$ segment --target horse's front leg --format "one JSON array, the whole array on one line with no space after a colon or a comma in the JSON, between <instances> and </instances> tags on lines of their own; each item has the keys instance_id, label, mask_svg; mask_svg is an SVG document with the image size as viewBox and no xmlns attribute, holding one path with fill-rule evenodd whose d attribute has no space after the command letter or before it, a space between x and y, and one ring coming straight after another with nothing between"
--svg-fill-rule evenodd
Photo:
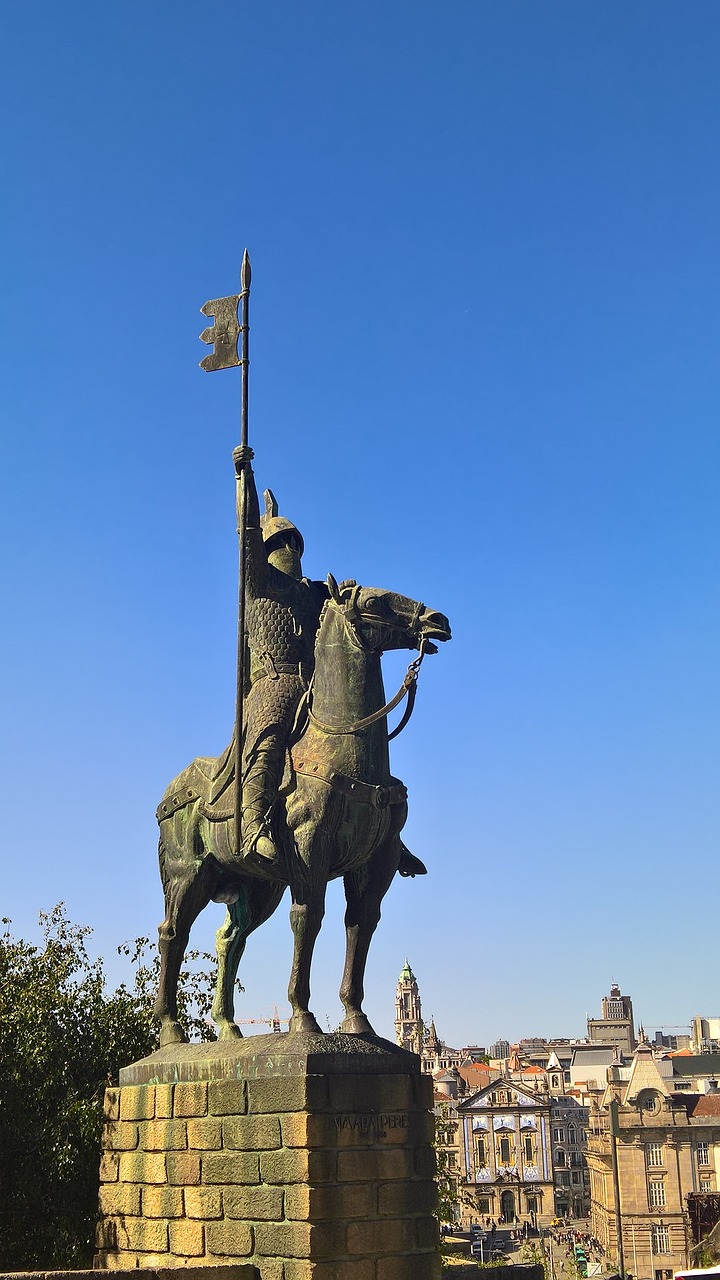
<instances>
[{"instance_id":1,"label":"horse's front leg","mask_svg":"<svg viewBox=\"0 0 720 1280\"><path fill-rule=\"evenodd\" d=\"M398 835L388 839L372 856L370 861L343 878L347 905L345 917L346 937L346 959L339 995L345 1009L345 1017L340 1027L341 1032L352 1034L374 1034L374 1030L362 1009L364 997L364 977L370 942L381 916L381 903L391 883L399 864L402 846Z\"/></svg>"}]
</instances>

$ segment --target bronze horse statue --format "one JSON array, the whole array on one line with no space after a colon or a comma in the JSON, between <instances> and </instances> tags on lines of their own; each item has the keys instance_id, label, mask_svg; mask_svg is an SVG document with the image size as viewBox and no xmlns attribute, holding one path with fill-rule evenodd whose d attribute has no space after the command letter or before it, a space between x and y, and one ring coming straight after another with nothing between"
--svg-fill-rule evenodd
<instances>
[{"instance_id":1,"label":"bronze horse statue","mask_svg":"<svg viewBox=\"0 0 720 1280\"><path fill-rule=\"evenodd\" d=\"M399 835L408 816L405 786L390 774L387 716L402 694L386 704L381 667L383 651L418 648L421 656L410 664L403 688L413 691L417 668L425 652L438 652L434 642L450 639L448 619L405 596L348 582L339 587L330 575L315 646L315 671L307 700L304 726L298 723L273 818L285 863L273 877L246 867L234 854L234 813L222 803L231 793L232 744L219 760L198 759L169 786L158 810L160 868L167 914L159 930L161 973L155 1012L161 1023L161 1045L186 1039L177 1018L177 987L179 972L193 922L211 899L227 903L227 915L217 934L218 974L212 1013L220 1039L242 1035L234 1021L233 994L237 970L249 935L275 911L287 886L291 889L290 923L295 940L288 996L292 1011L290 1031L322 1031L309 1009L311 958L324 913L326 884L342 875L346 898L346 955L340 995L346 1013L340 1031L358 1034L373 1033L363 1009L365 967L370 942L380 917L381 905L405 850Z\"/></svg>"}]
</instances>

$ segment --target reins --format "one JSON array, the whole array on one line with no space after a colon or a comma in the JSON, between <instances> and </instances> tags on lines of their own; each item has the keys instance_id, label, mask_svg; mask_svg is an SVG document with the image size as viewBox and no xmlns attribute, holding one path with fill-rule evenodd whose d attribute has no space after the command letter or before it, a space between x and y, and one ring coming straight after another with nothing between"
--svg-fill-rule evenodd
<instances>
[{"instance_id":1,"label":"reins","mask_svg":"<svg viewBox=\"0 0 720 1280\"><path fill-rule=\"evenodd\" d=\"M407 725L411 717L415 703L419 670L425 655L425 637L420 640L420 655L411 661L399 690L391 700L378 710L346 727L331 726L318 719L312 709L312 685L308 692L308 714L312 723L322 731L330 735L348 735L353 734L376 723L392 711L407 696L408 702L400 722L392 732L388 734L388 742L396 737Z\"/></svg>"}]
</instances>

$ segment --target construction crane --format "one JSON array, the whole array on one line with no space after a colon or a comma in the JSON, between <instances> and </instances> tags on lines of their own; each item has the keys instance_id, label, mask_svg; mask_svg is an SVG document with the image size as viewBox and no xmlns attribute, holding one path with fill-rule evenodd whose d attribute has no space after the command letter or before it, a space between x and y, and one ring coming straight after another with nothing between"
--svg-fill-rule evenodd
<instances>
[{"instance_id":1,"label":"construction crane","mask_svg":"<svg viewBox=\"0 0 720 1280\"><path fill-rule=\"evenodd\" d=\"M236 1019L237 1025L263 1025L270 1026L274 1033L281 1034L281 1024L289 1024L289 1018L280 1018L277 1006L274 1006L272 1016L258 1017L254 1017L242 1019Z\"/></svg>"}]
</instances>

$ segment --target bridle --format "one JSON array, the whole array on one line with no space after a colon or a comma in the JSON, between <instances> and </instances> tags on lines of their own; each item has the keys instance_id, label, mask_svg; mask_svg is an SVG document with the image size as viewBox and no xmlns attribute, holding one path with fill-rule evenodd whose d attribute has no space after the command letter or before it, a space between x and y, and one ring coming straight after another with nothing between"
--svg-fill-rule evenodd
<instances>
[{"instance_id":1,"label":"bridle","mask_svg":"<svg viewBox=\"0 0 720 1280\"><path fill-rule=\"evenodd\" d=\"M319 720L312 710L312 680L308 692L308 714L312 723L323 732L330 735L348 735L353 734L376 723L397 707L406 695L408 700L403 716L394 730L388 734L388 742L398 736L409 722L414 708L417 692L417 682L420 668L426 652L426 638L421 636L419 643L419 656L410 662L400 688L392 699L379 709L345 727L331 726ZM341 603L330 598L326 601L323 611L331 606L339 612L345 625L348 636L354 645L365 652L378 652L377 647L366 644L358 631L358 622L365 621L386 624L386 620L376 615L360 610L357 604L360 587L354 586L347 601ZM417 602L407 629L410 634L417 630L425 605Z\"/></svg>"}]
</instances>

